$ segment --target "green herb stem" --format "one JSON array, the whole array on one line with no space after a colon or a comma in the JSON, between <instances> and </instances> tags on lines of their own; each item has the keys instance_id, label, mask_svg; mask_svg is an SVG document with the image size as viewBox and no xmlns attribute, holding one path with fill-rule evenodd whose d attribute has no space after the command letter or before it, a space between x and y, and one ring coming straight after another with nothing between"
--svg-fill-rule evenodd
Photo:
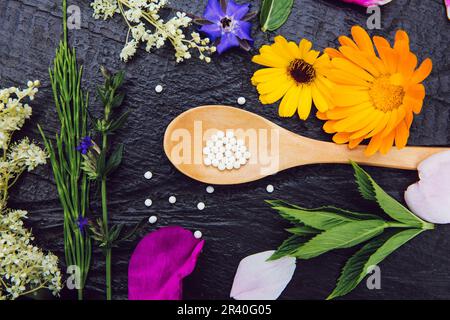
<instances>
[{"instance_id":1,"label":"green herb stem","mask_svg":"<svg viewBox=\"0 0 450 320\"><path fill-rule=\"evenodd\" d=\"M106 176L103 176L101 182L102 209L103 226L105 235L108 240L109 237L108 213L107 202L107 189ZM106 272L106 292L107 300L112 300L111 275L111 259L112 251L110 245L108 244L105 249L105 256L106 262L105 260ZM108 139L106 133L102 133L102 149L106 154L107 148Z\"/></svg>"}]
</instances>

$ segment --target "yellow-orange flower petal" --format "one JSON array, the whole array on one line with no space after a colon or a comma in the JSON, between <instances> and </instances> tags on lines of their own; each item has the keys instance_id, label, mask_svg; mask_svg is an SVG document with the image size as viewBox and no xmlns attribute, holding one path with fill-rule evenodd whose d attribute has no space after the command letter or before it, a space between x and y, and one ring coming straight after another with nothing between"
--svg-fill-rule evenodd
<instances>
[{"instance_id":1,"label":"yellow-orange flower petal","mask_svg":"<svg viewBox=\"0 0 450 320\"><path fill-rule=\"evenodd\" d=\"M333 85L325 76L330 67L330 58L326 53L320 56L320 52L312 50L312 43L306 39L302 39L298 44L287 41L283 36L276 36L273 44L262 46L259 50L259 54L253 57L252 61L263 66L268 67L256 71L251 78L251 82L257 89L261 103L266 104L271 104L281 100L279 107L279 115L282 117L290 117L297 111L299 118L305 120L311 112L313 100L317 109L322 112L326 112L329 108L331 96L331 89Z\"/></svg>"},{"instance_id":2,"label":"yellow-orange flower petal","mask_svg":"<svg viewBox=\"0 0 450 320\"><path fill-rule=\"evenodd\" d=\"M403 30L397 31L393 47L385 38L376 36L371 39L365 30L360 27L352 27L352 39L345 36L339 37L340 46L338 51L331 48L324 49L331 58L331 69L326 73L327 81L333 82L330 99L329 111L317 114L319 118L326 121L323 127L325 132L334 134L333 139L336 143L348 143L349 148L355 148L366 139L370 139L364 154L370 156L378 152L385 155L394 144L400 149L406 146L409 136L409 132L413 119L413 114L421 111L425 94L425 88L421 82L427 78L432 69L432 62L428 59L424 60L417 70L417 56L410 51L409 35Z\"/></svg>"}]
</instances>

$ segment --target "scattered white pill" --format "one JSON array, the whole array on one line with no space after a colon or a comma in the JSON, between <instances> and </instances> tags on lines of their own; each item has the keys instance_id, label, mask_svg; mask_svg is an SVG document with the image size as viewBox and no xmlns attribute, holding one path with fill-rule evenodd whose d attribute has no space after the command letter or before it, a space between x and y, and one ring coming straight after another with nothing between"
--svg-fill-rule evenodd
<instances>
[{"instance_id":1,"label":"scattered white pill","mask_svg":"<svg viewBox=\"0 0 450 320\"><path fill-rule=\"evenodd\" d=\"M148 220L149 222L149 223L153 224L157 222L157 217L155 216L150 216Z\"/></svg>"},{"instance_id":2,"label":"scattered white pill","mask_svg":"<svg viewBox=\"0 0 450 320\"><path fill-rule=\"evenodd\" d=\"M221 171L224 171L226 167L226 164L224 162L220 162L218 165L218 169Z\"/></svg>"},{"instance_id":3,"label":"scattered white pill","mask_svg":"<svg viewBox=\"0 0 450 320\"><path fill-rule=\"evenodd\" d=\"M211 141L215 142L215 141L219 140L218 139L217 135L213 135L211 138Z\"/></svg>"},{"instance_id":4,"label":"scattered white pill","mask_svg":"<svg viewBox=\"0 0 450 320\"><path fill-rule=\"evenodd\" d=\"M158 93L161 93L163 90L163 86L159 84L155 87L155 91Z\"/></svg>"},{"instance_id":5,"label":"scattered white pill","mask_svg":"<svg viewBox=\"0 0 450 320\"><path fill-rule=\"evenodd\" d=\"M234 132L231 130L227 130L226 133L226 138L227 138L229 139L234 137Z\"/></svg>"},{"instance_id":6,"label":"scattered white pill","mask_svg":"<svg viewBox=\"0 0 450 320\"><path fill-rule=\"evenodd\" d=\"M212 159L208 157L204 159L204 163L206 166L210 166L212 163Z\"/></svg>"},{"instance_id":7,"label":"scattered white pill","mask_svg":"<svg viewBox=\"0 0 450 320\"><path fill-rule=\"evenodd\" d=\"M244 105L246 102L246 101L245 97L240 97L237 99L237 103L240 105Z\"/></svg>"},{"instance_id":8,"label":"scattered white pill","mask_svg":"<svg viewBox=\"0 0 450 320\"><path fill-rule=\"evenodd\" d=\"M145 202L145 206L150 207L152 204L152 200L150 199L146 199Z\"/></svg>"},{"instance_id":9,"label":"scattered white pill","mask_svg":"<svg viewBox=\"0 0 450 320\"><path fill-rule=\"evenodd\" d=\"M200 239L202 236L202 232L198 230L194 232L194 236L196 239Z\"/></svg>"},{"instance_id":10,"label":"scattered white pill","mask_svg":"<svg viewBox=\"0 0 450 320\"><path fill-rule=\"evenodd\" d=\"M237 139L236 144L237 142L237 146L244 146L244 140L242 139Z\"/></svg>"},{"instance_id":11,"label":"scattered white pill","mask_svg":"<svg viewBox=\"0 0 450 320\"><path fill-rule=\"evenodd\" d=\"M239 162L241 165L245 165L247 161L245 158L240 158Z\"/></svg>"},{"instance_id":12,"label":"scattered white pill","mask_svg":"<svg viewBox=\"0 0 450 320\"><path fill-rule=\"evenodd\" d=\"M214 142L212 140L208 140L206 145L208 148L212 148L214 146Z\"/></svg>"},{"instance_id":13,"label":"scattered white pill","mask_svg":"<svg viewBox=\"0 0 450 320\"><path fill-rule=\"evenodd\" d=\"M218 167L219 163L219 159L213 159L212 162L212 166L214 167Z\"/></svg>"},{"instance_id":14,"label":"scattered white pill","mask_svg":"<svg viewBox=\"0 0 450 320\"><path fill-rule=\"evenodd\" d=\"M217 134L218 139L223 139L225 135L223 131L218 131Z\"/></svg>"},{"instance_id":15,"label":"scattered white pill","mask_svg":"<svg viewBox=\"0 0 450 320\"><path fill-rule=\"evenodd\" d=\"M149 180L150 179L152 178L152 172L148 171L146 173L145 171L144 177Z\"/></svg>"},{"instance_id":16,"label":"scattered white pill","mask_svg":"<svg viewBox=\"0 0 450 320\"><path fill-rule=\"evenodd\" d=\"M272 193L274 190L274 186L270 184L268 186L267 184L266 190L268 193Z\"/></svg>"},{"instance_id":17,"label":"scattered white pill","mask_svg":"<svg viewBox=\"0 0 450 320\"><path fill-rule=\"evenodd\" d=\"M234 167L234 162L228 162L226 165L226 169L228 170L232 170Z\"/></svg>"},{"instance_id":18,"label":"scattered white pill","mask_svg":"<svg viewBox=\"0 0 450 320\"><path fill-rule=\"evenodd\" d=\"M205 208L205 204L203 202L199 202L197 205L198 210L204 210Z\"/></svg>"},{"instance_id":19,"label":"scattered white pill","mask_svg":"<svg viewBox=\"0 0 450 320\"><path fill-rule=\"evenodd\" d=\"M234 169L239 169L241 166L240 162L235 162L234 165Z\"/></svg>"},{"instance_id":20,"label":"scattered white pill","mask_svg":"<svg viewBox=\"0 0 450 320\"><path fill-rule=\"evenodd\" d=\"M207 186L206 190L208 194L209 193L210 194L214 192L214 187L212 186Z\"/></svg>"},{"instance_id":21,"label":"scattered white pill","mask_svg":"<svg viewBox=\"0 0 450 320\"><path fill-rule=\"evenodd\" d=\"M250 159L251 155L251 153L247 151L247 152L244 153L245 160L246 159Z\"/></svg>"},{"instance_id":22,"label":"scattered white pill","mask_svg":"<svg viewBox=\"0 0 450 320\"><path fill-rule=\"evenodd\" d=\"M173 204L176 203L176 199L177 200L175 196L170 196L169 199L169 203Z\"/></svg>"}]
</instances>

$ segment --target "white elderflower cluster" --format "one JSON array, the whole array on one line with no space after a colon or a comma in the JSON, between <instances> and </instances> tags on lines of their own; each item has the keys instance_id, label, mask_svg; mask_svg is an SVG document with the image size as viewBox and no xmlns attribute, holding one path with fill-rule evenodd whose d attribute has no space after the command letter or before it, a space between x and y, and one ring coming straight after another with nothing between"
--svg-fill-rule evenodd
<instances>
[{"instance_id":1,"label":"white elderflower cluster","mask_svg":"<svg viewBox=\"0 0 450 320\"><path fill-rule=\"evenodd\" d=\"M13 145L7 157L9 162L14 164L17 168L25 168L29 171L33 170L39 165L46 163L47 155L40 147L35 144L30 142L28 138L25 138L19 142Z\"/></svg>"},{"instance_id":2,"label":"white elderflower cluster","mask_svg":"<svg viewBox=\"0 0 450 320\"><path fill-rule=\"evenodd\" d=\"M31 243L34 239L30 231L24 228L23 222L28 212L19 210L9 210L1 214L0 225L0 299L15 299L23 295L29 294L41 289L47 289L57 296L61 288L61 275L58 266L58 258L51 253L45 253L40 249Z\"/></svg>"},{"instance_id":3,"label":"white elderflower cluster","mask_svg":"<svg viewBox=\"0 0 450 320\"><path fill-rule=\"evenodd\" d=\"M29 81L27 89L21 90L15 87L0 90L0 148L4 149L9 142L12 132L20 129L23 125L26 119L30 118L32 112L31 107L27 104L22 102L23 99L27 97L31 100L33 100L35 95L38 91L39 81Z\"/></svg>"},{"instance_id":4,"label":"white elderflower cluster","mask_svg":"<svg viewBox=\"0 0 450 320\"><path fill-rule=\"evenodd\" d=\"M195 32L190 33L190 39L187 39L183 29L187 28L192 23L192 19L182 12L177 12L175 16L166 21L160 18L159 11L167 4L168 0L94 0L91 4L94 10L94 18L107 20L106 19L111 18L117 12L121 13L128 24L129 30L126 43L120 54L120 58L125 62L134 56L140 43L145 44L146 51L149 52L154 49L159 49L168 42L174 47L176 61L181 62L192 57L191 50L196 50L200 59L209 62L212 60L209 56L217 50L214 46L210 46L210 42L208 38L201 38L199 34Z\"/></svg>"},{"instance_id":5,"label":"white elderflower cluster","mask_svg":"<svg viewBox=\"0 0 450 320\"><path fill-rule=\"evenodd\" d=\"M50 253L46 254L31 243L33 239L31 232L24 228L23 219L28 215L26 211L7 209L8 190L13 186L23 172L33 170L36 166L46 163L47 154L38 146L26 138L16 143L10 143L13 132L20 129L32 113L31 107L22 101L27 97L32 100L38 91L39 81L29 81L27 89L21 90L15 87L0 90L0 201L0 300L11 299L34 292L41 289L48 289L56 296L61 289L61 276L58 267L58 258Z\"/></svg>"}]
</instances>

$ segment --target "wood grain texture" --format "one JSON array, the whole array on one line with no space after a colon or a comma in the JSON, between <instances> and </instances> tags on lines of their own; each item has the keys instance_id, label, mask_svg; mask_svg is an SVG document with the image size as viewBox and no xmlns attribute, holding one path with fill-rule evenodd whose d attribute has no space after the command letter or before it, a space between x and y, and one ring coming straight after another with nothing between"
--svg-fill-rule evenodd
<instances>
[{"instance_id":1,"label":"wood grain texture","mask_svg":"<svg viewBox=\"0 0 450 320\"><path fill-rule=\"evenodd\" d=\"M164 155L162 143L165 128L175 116L195 106L210 104L237 105L236 98L246 96L247 104L241 108L257 113L287 129L310 138L331 141L331 137L322 131L320 121L312 117L306 122L293 119L279 119L276 106L262 106L249 79L258 67L249 61L256 49L249 53L234 50L214 59L210 65L194 60L176 66L171 48L165 48L150 55L141 50L133 61L125 65L119 61L119 54L126 36L126 29L120 17L105 22L93 20L89 0L70 0L71 4L79 5L82 12L82 29L70 31L70 41L77 49L79 59L86 69L84 85L94 97L94 87L101 82L99 65L104 64L115 70L126 68L126 107L134 111L121 133L114 137L115 142L123 142L126 146L123 166L111 179L109 185L110 209L115 222L135 223L154 214L159 217L158 225L147 225L140 232L140 238L158 226L175 225L203 232L206 243L195 272L185 281L184 292L186 299L228 299L237 263L247 255L275 248L288 235L282 230L288 225L262 201L277 198L310 207L328 204L361 211L376 211L375 207L358 196L350 167L345 165L315 165L295 168L253 183L229 187L217 187L211 196L205 192L206 185L194 181L178 172ZM50 90L47 70L51 63L61 30L61 14L58 0L2 0L0 4L0 87L25 84L28 79L40 79L44 86L33 103L34 116L21 133L40 140L36 127L39 122L48 134L54 133L58 126ZM426 80L427 95L423 111L414 121L411 132L410 145L427 146L450 146L449 26L441 0L397 0L382 8L382 30L372 32L393 39L396 29L403 28L410 34L412 49L420 59L430 56L434 64L433 74ZM363 283L345 299L450 299L450 227L440 225L436 230L422 234L393 254L381 264L382 290L368 290ZM254 26L255 48L271 40L279 33L294 41L304 36L312 41L316 49L336 45L337 35L349 33L353 24L365 25L366 17L365 9L325 0L296 0L289 21L276 33L263 34ZM32 228L39 245L63 258L62 215L50 169L48 165L25 175L12 191L9 203L10 207L29 210L30 219L25 223ZM299 261L294 278L282 295L281 299L323 299L332 291L341 268L352 250L340 250L309 261ZM415 172L387 169L367 168L376 181L397 199L402 200L405 188L418 178ZM113 252L113 294L116 299L125 299L127 295L127 265L137 240L128 242ZM97 249L87 287L87 297L104 298L104 264L101 254ZM200 15L207 1L173 0L172 6ZM275 193L268 195L264 189L268 183L275 185ZM153 180L144 180L143 175L148 169L154 173ZM205 211L198 211L196 205L199 200L206 203ZM153 87L163 83L165 90L157 95ZM148 196L154 201L150 210L143 205ZM168 201L169 195L176 195L178 202L172 206ZM92 212L99 215L99 203L93 203ZM98 100L93 98L91 108L99 110ZM73 298L74 292L64 291L63 298ZM257 10L260 1L250 1Z\"/></svg>"}]
</instances>

